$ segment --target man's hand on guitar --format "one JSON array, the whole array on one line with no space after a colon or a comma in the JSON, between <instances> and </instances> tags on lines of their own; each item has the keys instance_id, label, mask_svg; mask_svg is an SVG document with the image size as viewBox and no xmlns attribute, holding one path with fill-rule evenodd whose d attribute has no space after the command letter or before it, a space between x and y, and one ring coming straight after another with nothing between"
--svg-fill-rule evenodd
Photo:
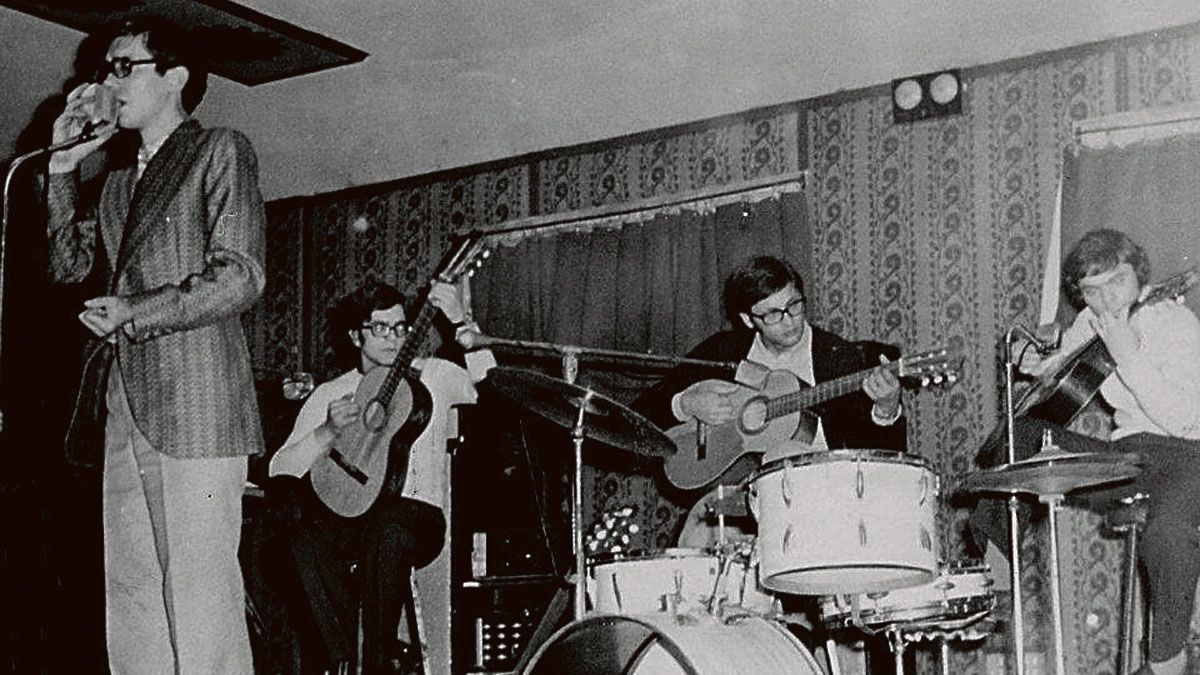
<instances>
[{"instance_id":1,"label":"man's hand on guitar","mask_svg":"<svg viewBox=\"0 0 1200 675\"><path fill-rule=\"evenodd\" d=\"M326 420L322 426L325 430L330 440L337 435L344 429L355 423L361 411L360 406L353 401L353 394L348 394L329 402Z\"/></svg>"},{"instance_id":2,"label":"man's hand on guitar","mask_svg":"<svg viewBox=\"0 0 1200 675\"><path fill-rule=\"evenodd\" d=\"M442 311L447 320L454 324L460 323L465 320L466 313L457 287L449 283L437 281L432 284L428 298L430 303Z\"/></svg>"},{"instance_id":3,"label":"man's hand on guitar","mask_svg":"<svg viewBox=\"0 0 1200 675\"><path fill-rule=\"evenodd\" d=\"M1127 362L1136 355L1140 348L1140 339L1129 320L1129 308L1125 307L1111 312L1102 312L1091 319L1091 325L1104 343L1115 362L1119 365Z\"/></svg>"},{"instance_id":4,"label":"man's hand on guitar","mask_svg":"<svg viewBox=\"0 0 1200 675\"><path fill-rule=\"evenodd\" d=\"M876 412L883 418L889 418L895 415L900 404L900 383L897 377L889 370L883 367L890 361L881 354L880 359L881 366L874 369L867 378L863 380L862 389L875 403Z\"/></svg>"},{"instance_id":5,"label":"man's hand on guitar","mask_svg":"<svg viewBox=\"0 0 1200 675\"><path fill-rule=\"evenodd\" d=\"M731 395L741 387L735 383L719 380L703 380L690 386L680 394L679 405L681 411L688 416L710 425L722 423L732 419L738 414L738 406Z\"/></svg>"}]
</instances>

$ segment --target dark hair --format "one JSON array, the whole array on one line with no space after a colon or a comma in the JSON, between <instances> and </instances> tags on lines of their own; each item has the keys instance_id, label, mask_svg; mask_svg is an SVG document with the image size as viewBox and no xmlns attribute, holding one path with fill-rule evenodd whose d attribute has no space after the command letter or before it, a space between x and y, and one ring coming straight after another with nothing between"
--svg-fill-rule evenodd
<instances>
[{"instance_id":1,"label":"dark hair","mask_svg":"<svg viewBox=\"0 0 1200 675\"><path fill-rule=\"evenodd\" d=\"M208 81L208 69L205 58L201 54L192 32L164 18L146 15L127 20L111 33L109 44L117 38L144 36L144 45L149 55L159 61L154 65L160 75L175 67L185 67L188 72L188 78L181 92L181 103L185 112L191 114L205 97Z\"/></svg>"},{"instance_id":2,"label":"dark hair","mask_svg":"<svg viewBox=\"0 0 1200 675\"><path fill-rule=\"evenodd\" d=\"M1098 229L1087 233L1072 249L1063 262L1061 277L1063 289L1069 300L1077 309L1085 305L1079 283L1083 278L1108 271L1127 261L1132 265L1140 285L1145 285L1149 280L1151 271L1149 261L1144 249L1122 232L1111 229Z\"/></svg>"},{"instance_id":3,"label":"dark hair","mask_svg":"<svg viewBox=\"0 0 1200 675\"><path fill-rule=\"evenodd\" d=\"M741 313L749 313L753 305L786 287L789 283L793 284L803 300L806 296L802 278L792 265L775 257L767 256L758 256L748 260L733 271L726 279L723 292L723 301L727 315L735 327L742 325L738 317Z\"/></svg>"},{"instance_id":4,"label":"dark hair","mask_svg":"<svg viewBox=\"0 0 1200 675\"><path fill-rule=\"evenodd\" d=\"M362 327L370 318L374 311L385 310L397 305L406 306L407 300L404 294L393 286L372 279L336 302L329 312L329 327L332 347L339 362L349 366L357 364L359 356L359 348L350 340L349 333Z\"/></svg>"}]
</instances>

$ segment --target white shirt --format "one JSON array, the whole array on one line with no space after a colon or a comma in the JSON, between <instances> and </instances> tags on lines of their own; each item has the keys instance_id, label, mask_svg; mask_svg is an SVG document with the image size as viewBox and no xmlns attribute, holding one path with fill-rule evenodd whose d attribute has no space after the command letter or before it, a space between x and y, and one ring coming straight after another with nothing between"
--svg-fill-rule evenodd
<instances>
[{"instance_id":1,"label":"white shirt","mask_svg":"<svg viewBox=\"0 0 1200 675\"><path fill-rule=\"evenodd\" d=\"M418 359L415 364L420 370L420 382L428 388L432 399L432 407L428 424L411 448L407 473L402 496L420 500L440 508L444 506L447 466L446 440L457 436L457 416L452 406L473 403L476 399L475 383L483 379L495 362L489 349L466 354L467 369L440 358ZM330 402L356 391L364 375L358 369L354 369L316 388L302 406L289 437L270 460L269 476L286 475L301 477L330 449L315 438L315 430L325 422Z\"/></svg>"},{"instance_id":2,"label":"white shirt","mask_svg":"<svg viewBox=\"0 0 1200 675\"><path fill-rule=\"evenodd\" d=\"M1188 439L1200 439L1200 321L1192 311L1181 303L1166 301L1145 306L1131 316L1130 322L1140 341L1140 349L1128 363L1121 364L1102 383L1100 393L1114 409L1113 440L1142 432ZM1095 314L1086 307L1063 334L1060 351L1029 370L1035 374L1055 371L1074 352L1092 339L1096 334L1090 323Z\"/></svg>"}]
</instances>

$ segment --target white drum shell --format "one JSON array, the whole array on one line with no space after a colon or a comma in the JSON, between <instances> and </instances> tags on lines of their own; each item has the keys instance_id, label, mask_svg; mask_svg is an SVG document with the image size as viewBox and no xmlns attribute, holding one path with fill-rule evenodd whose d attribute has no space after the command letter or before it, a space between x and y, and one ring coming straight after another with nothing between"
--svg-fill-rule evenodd
<instances>
[{"instance_id":1,"label":"white drum shell","mask_svg":"<svg viewBox=\"0 0 1200 675\"><path fill-rule=\"evenodd\" d=\"M651 614L668 610L665 596L680 593L679 601L690 606L706 606L713 593L722 605L737 605L753 612L766 613L774 609L774 598L758 585L756 569L730 560L722 576L719 558L696 549L668 549L657 555L616 560L592 565L589 593L593 609L598 612L628 615Z\"/></svg>"},{"instance_id":2,"label":"white drum shell","mask_svg":"<svg viewBox=\"0 0 1200 675\"><path fill-rule=\"evenodd\" d=\"M888 590L926 583L938 573L936 541L937 476L922 459L890 451L874 450L835 450L779 460L768 465L751 479L759 526L760 577L765 588L790 593L816 595Z\"/></svg>"},{"instance_id":3,"label":"white drum shell","mask_svg":"<svg viewBox=\"0 0 1200 675\"><path fill-rule=\"evenodd\" d=\"M728 675L735 672L741 675L822 675L823 671L803 645L780 624L753 617L742 619L726 624L707 615L689 616L680 620L669 614L632 616L595 615L565 626L538 649L524 673L531 675L596 675L618 673L637 675Z\"/></svg>"},{"instance_id":4,"label":"white drum shell","mask_svg":"<svg viewBox=\"0 0 1200 675\"><path fill-rule=\"evenodd\" d=\"M850 596L846 595L821 598L821 621L830 626L846 626L857 621L869 625L880 625L898 622L921 621L950 617L960 617L982 611L989 611L995 607L995 596L990 568L986 565L955 565L945 568L933 581L915 587Z\"/></svg>"}]
</instances>

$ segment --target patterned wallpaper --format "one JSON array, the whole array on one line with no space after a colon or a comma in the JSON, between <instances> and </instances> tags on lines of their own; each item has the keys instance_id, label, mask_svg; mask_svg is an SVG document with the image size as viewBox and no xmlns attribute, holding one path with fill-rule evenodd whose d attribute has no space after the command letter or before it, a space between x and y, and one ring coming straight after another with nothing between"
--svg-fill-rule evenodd
<instances>
[{"instance_id":1,"label":"patterned wallpaper","mask_svg":"<svg viewBox=\"0 0 1200 675\"><path fill-rule=\"evenodd\" d=\"M453 233L530 215L560 213L693 190L809 168L818 275L809 282L816 322L848 337L888 340L911 352L945 343L965 350L965 374L957 386L907 395L911 451L926 459L941 476L944 494L971 469L974 452L999 416L1003 383L998 342L1009 325L1035 323L1043 254L1053 212L1062 150L1071 143L1073 120L1194 100L1200 76L1200 27L1194 25L965 71L965 113L959 117L894 126L886 86L665 130L387 185L279 203L272 211L272 296L249 321L256 357L269 367L306 367L326 376L323 307L370 274L412 290L424 283ZM1062 550L1070 671L1114 673L1118 546L1095 538L1095 516L1069 513ZM653 527L666 527L671 520L649 481L636 486L612 485L593 475L594 512L631 498L641 499L644 513L657 513ZM1025 583L1031 615L1026 647L1048 667L1041 545L1028 544L1037 569ZM994 672L1003 644L954 654L954 673ZM947 507L942 512L942 550L947 560L961 558L960 512ZM360 233L350 226L362 213L372 213L372 226Z\"/></svg>"}]
</instances>

